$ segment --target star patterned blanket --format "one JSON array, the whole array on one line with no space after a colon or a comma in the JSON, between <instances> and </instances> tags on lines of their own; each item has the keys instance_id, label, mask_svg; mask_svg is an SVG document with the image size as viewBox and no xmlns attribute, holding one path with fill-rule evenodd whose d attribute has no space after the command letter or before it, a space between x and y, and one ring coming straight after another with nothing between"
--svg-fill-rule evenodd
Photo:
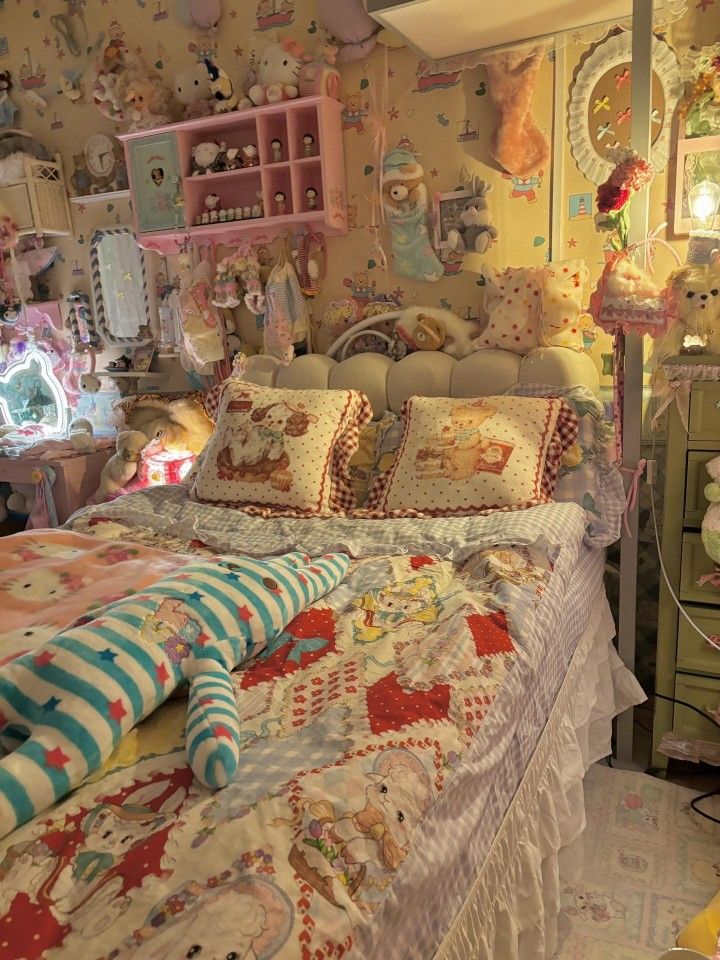
<instances>
[{"instance_id":1,"label":"star patterned blanket","mask_svg":"<svg viewBox=\"0 0 720 960\"><path fill-rule=\"evenodd\" d=\"M184 701L169 701L120 744L103 769L52 810L0 842L0 960L70 957L109 960L232 957L259 960L274 958L372 957L373 929L400 875L411 868L414 842L443 796L458 782L467 759L486 735L501 699L506 713L520 707L523 687L510 679L541 671L544 657L536 624L550 593L560 598L569 585L585 526L580 510L571 506L550 522L513 517L505 543L493 518L460 523L449 538L447 525L413 521L416 551L395 544L389 526L385 545L377 543L377 526L357 532L350 575L333 592L295 618L281 635L232 677L242 724L240 766L235 782L215 793L195 782L184 758ZM85 514L78 526L111 536L132 531L150 541L150 529L95 510L91 527ZM307 544L329 550L349 535L330 521L312 521L304 528ZM212 549L196 537L179 536L165 562L177 563L183 554ZM133 550L131 543L97 540L102 549ZM288 528L277 529L278 553L287 548ZM254 530L268 527L241 530L252 549Z\"/></svg>"}]
</instances>

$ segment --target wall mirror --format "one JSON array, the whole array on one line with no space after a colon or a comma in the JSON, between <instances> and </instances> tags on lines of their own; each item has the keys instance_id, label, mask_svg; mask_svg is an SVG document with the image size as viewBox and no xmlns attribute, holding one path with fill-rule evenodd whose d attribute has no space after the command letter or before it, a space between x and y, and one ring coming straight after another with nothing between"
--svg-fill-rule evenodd
<instances>
[{"instance_id":1,"label":"wall mirror","mask_svg":"<svg viewBox=\"0 0 720 960\"><path fill-rule=\"evenodd\" d=\"M607 149L617 145L629 146L631 125L632 40L630 32L623 31L609 36L595 47L580 66L570 93L568 120L570 146L578 168L588 179L597 184L604 183L615 165L607 156ZM683 89L679 64L673 51L664 41L654 38L652 61L652 147L651 160L656 172L662 171L669 162L672 122L676 106Z\"/></svg>"},{"instance_id":2,"label":"wall mirror","mask_svg":"<svg viewBox=\"0 0 720 960\"><path fill-rule=\"evenodd\" d=\"M151 339L149 302L144 253L137 243L133 231L127 227L95 231L92 237L90 251L94 304L97 329L107 345L125 345L142 343Z\"/></svg>"},{"instance_id":3,"label":"wall mirror","mask_svg":"<svg viewBox=\"0 0 720 960\"><path fill-rule=\"evenodd\" d=\"M21 428L37 428L39 433L54 434L64 434L68 426L67 399L60 383L54 373L49 357L40 350L30 348L21 359L9 363L0 376L0 423Z\"/></svg>"}]
</instances>

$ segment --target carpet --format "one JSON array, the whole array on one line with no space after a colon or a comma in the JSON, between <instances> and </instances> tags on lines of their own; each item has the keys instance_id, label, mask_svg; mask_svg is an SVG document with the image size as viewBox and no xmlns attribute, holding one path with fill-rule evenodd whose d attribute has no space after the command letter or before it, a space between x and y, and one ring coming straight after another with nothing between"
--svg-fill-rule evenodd
<instances>
[{"instance_id":1,"label":"carpet","mask_svg":"<svg viewBox=\"0 0 720 960\"><path fill-rule=\"evenodd\" d=\"M698 816L688 805L698 792L642 774L610 768L600 764L591 767L585 782L587 826L583 839L584 865L580 882L563 888L559 929L561 946L556 960L656 960L675 940L685 923L703 908L720 888L720 826ZM720 798L703 801L702 809L720 818Z\"/></svg>"}]
</instances>

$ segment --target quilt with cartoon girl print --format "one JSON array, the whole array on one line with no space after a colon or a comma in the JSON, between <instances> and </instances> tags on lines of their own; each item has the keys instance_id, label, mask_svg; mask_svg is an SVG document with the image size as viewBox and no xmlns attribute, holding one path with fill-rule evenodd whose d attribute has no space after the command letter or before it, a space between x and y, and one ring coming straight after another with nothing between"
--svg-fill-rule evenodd
<instances>
[{"instance_id":1,"label":"quilt with cartoon girl print","mask_svg":"<svg viewBox=\"0 0 720 960\"><path fill-rule=\"evenodd\" d=\"M184 760L183 702L170 701L133 732L132 750L123 742L101 770L53 809L0 841L0 960L76 957L91 960L172 960L372 957L373 926L400 872L411 865L418 836L435 807L454 784L479 737L495 743L492 723L498 698L511 713L522 701L522 685L508 683L515 673L540 668L544 657L533 625L562 567L560 596L569 582L584 527L580 509L566 510L567 549L543 536L517 537L526 543L497 547L494 528L468 518L462 545L452 560L431 549L426 553L356 556L346 582L294 619L283 633L232 678L242 723L241 761L235 782L215 793L196 782ZM94 560L126 573L134 549L98 538ZM60 531L51 550L62 549L72 577L77 535ZM117 578L116 590L142 587L127 576ZM7 591L16 603L18 590L30 603L33 585ZM57 603L82 584L65 589L58 579ZM29 540L22 548L29 555L45 552ZM166 553L164 563L177 564L183 555ZM32 618L48 617L47 605Z\"/></svg>"}]
</instances>

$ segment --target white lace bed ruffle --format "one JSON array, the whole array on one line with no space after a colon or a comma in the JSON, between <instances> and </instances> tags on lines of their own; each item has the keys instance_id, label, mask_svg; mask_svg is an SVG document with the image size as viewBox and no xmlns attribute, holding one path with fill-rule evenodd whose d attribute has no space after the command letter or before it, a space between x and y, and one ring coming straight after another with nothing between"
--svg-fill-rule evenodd
<instances>
[{"instance_id":1,"label":"white lace bed ruffle","mask_svg":"<svg viewBox=\"0 0 720 960\"><path fill-rule=\"evenodd\" d=\"M582 864L581 835L585 826L583 779L588 767L611 752L611 718L646 698L636 679L621 662L611 641L616 631L604 593L597 611L576 650L555 705L515 797L493 843L482 870L436 954L434 960L548 960L556 951L561 885L578 877Z\"/></svg>"}]
</instances>

